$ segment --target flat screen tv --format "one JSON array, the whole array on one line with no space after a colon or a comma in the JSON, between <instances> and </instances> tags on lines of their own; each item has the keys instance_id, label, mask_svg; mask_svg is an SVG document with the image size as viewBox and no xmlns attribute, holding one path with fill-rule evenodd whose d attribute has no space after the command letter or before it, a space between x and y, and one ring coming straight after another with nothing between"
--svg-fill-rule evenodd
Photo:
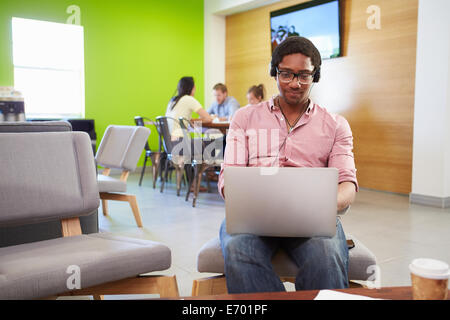
<instances>
[{"instance_id":1,"label":"flat screen tv","mask_svg":"<svg viewBox=\"0 0 450 320\"><path fill-rule=\"evenodd\" d=\"M279 10L270 13L272 53L276 46L289 36L300 36L305 37L312 41L321 53L322 59L328 59L338 57L342 55L341 47L340 26L340 9L339 0L315 0L304 3Z\"/></svg>"}]
</instances>

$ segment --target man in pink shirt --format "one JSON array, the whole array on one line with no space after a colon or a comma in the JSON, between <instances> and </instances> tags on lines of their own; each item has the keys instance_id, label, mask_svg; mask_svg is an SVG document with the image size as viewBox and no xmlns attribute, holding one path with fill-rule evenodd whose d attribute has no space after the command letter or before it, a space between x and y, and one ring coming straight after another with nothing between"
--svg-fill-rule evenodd
<instances>
[{"instance_id":1,"label":"man in pink shirt","mask_svg":"<svg viewBox=\"0 0 450 320\"><path fill-rule=\"evenodd\" d=\"M224 160L218 184L219 192L224 195L223 169L228 166L251 166L268 167L272 166L317 167L334 167L339 170L338 201L338 211L345 209L353 202L358 187L353 154L353 139L351 130L345 118L331 113L314 103L309 97L313 84L320 79L321 56L316 47L308 39L301 37L290 37L281 43L273 52L270 75L275 78L279 91L279 95L267 101L240 109L235 113L227 136ZM226 232L225 221L221 225L220 234L221 244L225 262L225 273L229 293L283 291L285 287L272 268L271 259L278 248L283 248L300 269L295 282L296 290L329 289L348 288L348 250L344 232L338 216L336 222L337 231L335 237L295 238L265 237L248 234L237 234L231 235ZM274 192L282 192L283 186L274 186Z\"/></svg>"}]
</instances>

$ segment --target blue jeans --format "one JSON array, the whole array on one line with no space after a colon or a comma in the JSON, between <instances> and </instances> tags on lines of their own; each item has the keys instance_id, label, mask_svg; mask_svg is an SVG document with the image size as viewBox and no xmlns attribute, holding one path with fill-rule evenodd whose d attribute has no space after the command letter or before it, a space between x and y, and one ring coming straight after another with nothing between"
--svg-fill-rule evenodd
<instances>
[{"instance_id":1,"label":"blue jeans","mask_svg":"<svg viewBox=\"0 0 450 320\"><path fill-rule=\"evenodd\" d=\"M283 248L299 269L295 283L296 290L334 289L348 288L348 249L344 232L338 217L337 220L335 237L294 238L266 237L249 234L237 234L231 235L226 232L226 224L224 219L220 229L220 237L222 250L225 262L225 273L228 292L233 293L266 292L285 291L285 287L277 274L273 270L271 260L278 248Z\"/></svg>"}]
</instances>

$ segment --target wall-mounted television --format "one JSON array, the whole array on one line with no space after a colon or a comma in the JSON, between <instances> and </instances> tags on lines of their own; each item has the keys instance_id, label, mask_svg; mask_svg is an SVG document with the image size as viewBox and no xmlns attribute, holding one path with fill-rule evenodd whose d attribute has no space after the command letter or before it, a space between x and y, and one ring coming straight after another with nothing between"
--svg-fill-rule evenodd
<instances>
[{"instance_id":1,"label":"wall-mounted television","mask_svg":"<svg viewBox=\"0 0 450 320\"><path fill-rule=\"evenodd\" d=\"M270 17L271 31L272 53L276 46L289 36L300 36L305 37L312 41L321 53L322 59L328 59L342 56L341 43L340 5L339 0L314 0L308 2L271 12Z\"/></svg>"}]
</instances>

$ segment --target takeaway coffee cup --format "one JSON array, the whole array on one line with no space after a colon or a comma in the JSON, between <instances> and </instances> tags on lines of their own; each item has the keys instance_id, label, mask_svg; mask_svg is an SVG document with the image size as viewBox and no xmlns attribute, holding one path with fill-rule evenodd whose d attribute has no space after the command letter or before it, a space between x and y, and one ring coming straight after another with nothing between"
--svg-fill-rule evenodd
<instances>
[{"instance_id":1,"label":"takeaway coffee cup","mask_svg":"<svg viewBox=\"0 0 450 320\"><path fill-rule=\"evenodd\" d=\"M450 274L449 266L444 262L437 260L424 258L420 258L412 261L409 267L411 275L413 298L415 300L443 300L447 299L448 289L448 281Z\"/></svg>"}]
</instances>

